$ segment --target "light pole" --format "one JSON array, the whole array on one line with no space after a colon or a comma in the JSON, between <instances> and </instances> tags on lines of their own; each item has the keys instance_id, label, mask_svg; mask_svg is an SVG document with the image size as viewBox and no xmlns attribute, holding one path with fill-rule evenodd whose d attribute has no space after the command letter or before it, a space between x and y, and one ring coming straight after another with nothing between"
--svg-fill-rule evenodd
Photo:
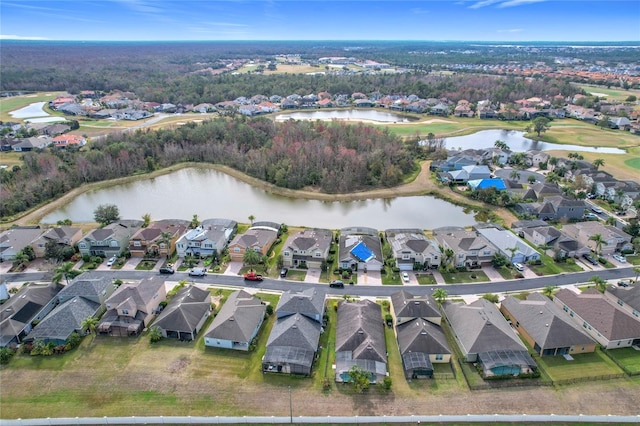
<instances>
[{"instance_id":1,"label":"light pole","mask_svg":"<svg viewBox=\"0 0 640 426\"><path fill-rule=\"evenodd\" d=\"M293 423L292 412L292 399L291 390L291 386L288 386L290 411L290 421L291 425Z\"/></svg>"}]
</instances>

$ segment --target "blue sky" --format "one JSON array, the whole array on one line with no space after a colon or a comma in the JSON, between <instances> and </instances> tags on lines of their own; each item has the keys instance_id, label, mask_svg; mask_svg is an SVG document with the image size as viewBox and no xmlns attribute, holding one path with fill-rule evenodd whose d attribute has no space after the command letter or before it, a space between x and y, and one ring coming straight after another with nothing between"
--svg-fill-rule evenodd
<instances>
[{"instance_id":1,"label":"blue sky","mask_svg":"<svg viewBox=\"0 0 640 426\"><path fill-rule=\"evenodd\" d=\"M489 41L640 41L640 0L607 1L569 0L423 0L419 1L369 0L352 1L332 0L286 0L282 1L204 0L195 1L133 0L1 0L0 5L0 39L94 40L466 40Z\"/></svg>"}]
</instances>

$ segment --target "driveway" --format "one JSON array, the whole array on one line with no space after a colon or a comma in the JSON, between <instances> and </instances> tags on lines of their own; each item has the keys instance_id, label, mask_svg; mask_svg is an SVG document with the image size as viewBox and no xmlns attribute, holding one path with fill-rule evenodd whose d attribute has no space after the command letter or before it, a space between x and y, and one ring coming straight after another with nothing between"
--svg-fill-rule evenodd
<instances>
[{"instance_id":1,"label":"driveway","mask_svg":"<svg viewBox=\"0 0 640 426\"><path fill-rule=\"evenodd\" d=\"M382 285L381 275L379 271L367 271L369 272L358 273L358 284L367 285L373 286Z\"/></svg>"},{"instance_id":2,"label":"driveway","mask_svg":"<svg viewBox=\"0 0 640 426\"><path fill-rule=\"evenodd\" d=\"M304 282L314 283L318 283L320 282L320 278L322 271L318 268L309 268L307 271Z\"/></svg>"},{"instance_id":3,"label":"driveway","mask_svg":"<svg viewBox=\"0 0 640 426\"><path fill-rule=\"evenodd\" d=\"M239 275L239 273L243 266L243 262L230 262L227 268L224 273L224 275Z\"/></svg>"},{"instance_id":4,"label":"driveway","mask_svg":"<svg viewBox=\"0 0 640 426\"><path fill-rule=\"evenodd\" d=\"M483 266L482 268L482 272L485 273L491 282L496 282L503 281L505 280L499 272L492 266Z\"/></svg>"}]
</instances>

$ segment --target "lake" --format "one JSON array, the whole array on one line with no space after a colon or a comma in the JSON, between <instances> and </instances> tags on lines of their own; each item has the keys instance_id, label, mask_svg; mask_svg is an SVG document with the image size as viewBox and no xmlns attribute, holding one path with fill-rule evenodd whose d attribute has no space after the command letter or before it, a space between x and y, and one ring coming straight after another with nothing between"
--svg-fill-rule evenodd
<instances>
[{"instance_id":1,"label":"lake","mask_svg":"<svg viewBox=\"0 0 640 426\"><path fill-rule=\"evenodd\" d=\"M70 218L73 222L92 222L94 209L101 204L117 204L122 218L138 219L148 212L153 220L166 219L191 219L195 213L200 219L220 217L248 223L251 214L258 220L266 220L296 226L320 227L334 229L352 226L364 226L382 230L390 228L409 228L432 229L444 226L468 226L483 218L474 218L474 212L430 196L417 196L344 202L332 202L291 198L272 194L252 186L221 172L198 168L188 168L151 179L147 179L81 194L66 206L44 217L42 223L55 223L59 220Z\"/></svg>"},{"instance_id":2,"label":"lake","mask_svg":"<svg viewBox=\"0 0 640 426\"><path fill-rule=\"evenodd\" d=\"M417 121L417 119L404 116L396 113L386 112L370 109L346 109L348 110L309 111L305 111L280 114L275 117L276 121L285 121L290 119L299 120L359 120L372 121L386 123L407 123L413 121Z\"/></svg>"},{"instance_id":3,"label":"lake","mask_svg":"<svg viewBox=\"0 0 640 426\"><path fill-rule=\"evenodd\" d=\"M43 110L45 102L37 102L29 105L20 109L8 113L14 118L23 119L25 118L46 117L50 115Z\"/></svg>"}]
</instances>

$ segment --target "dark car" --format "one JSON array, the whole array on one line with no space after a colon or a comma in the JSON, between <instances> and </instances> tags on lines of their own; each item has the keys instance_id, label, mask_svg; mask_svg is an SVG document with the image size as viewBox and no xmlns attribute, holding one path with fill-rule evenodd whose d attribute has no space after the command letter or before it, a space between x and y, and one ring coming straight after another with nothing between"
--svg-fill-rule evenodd
<instances>
[{"instance_id":1,"label":"dark car","mask_svg":"<svg viewBox=\"0 0 640 426\"><path fill-rule=\"evenodd\" d=\"M592 256L589 254L584 254L583 256L585 260L586 260L593 265L598 265L598 261Z\"/></svg>"},{"instance_id":2,"label":"dark car","mask_svg":"<svg viewBox=\"0 0 640 426\"><path fill-rule=\"evenodd\" d=\"M618 286L623 287L629 287L629 283L625 281L619 281L617 284Z\"/></svg>"},{"instance_id":3,"label":"dark car","mask_svg":"<svg viewBox=\"0 0 640 426\"><path fill-rule=\"evenodd\" d=\"M288 268L284 267L286 268L282 268L280 272L280 277L284 278L285 277L287 276L288 272Z\"/></svg>"},{"instance_id":4,"label":"dark car","mask_svg":"<svg viewBox=\"0 0 640 426\"><path fill-rule=\"evenodd\" d=\"M330 282L329 286L333 288L344 288L344 284L342 281L338 280L335 280Z\"/></svg>"},{"instance_id":5,"label":"dark car","mask_svg":"<svg viewBox=\"0 0 640 426\"><path fill-rule=\"evenodd\" d=\"M174 274L174 272L175 272L173 268L168 266L164 266L159 269L159 273L162 274Z\"/></svg>"}]
</instances>

